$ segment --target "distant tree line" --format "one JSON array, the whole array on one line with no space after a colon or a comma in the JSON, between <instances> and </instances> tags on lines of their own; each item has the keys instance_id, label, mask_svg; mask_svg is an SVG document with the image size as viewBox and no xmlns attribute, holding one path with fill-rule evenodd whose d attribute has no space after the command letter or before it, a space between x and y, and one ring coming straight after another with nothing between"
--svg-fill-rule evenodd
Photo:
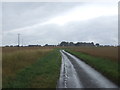
<instances>
[{"instance_id":1,"label":"distant tree line","mask_svg":"<svg viewBox=\"0 0 120 90\"><path fill-rule=\"evenodd\" d=\"M52 45L46 44L43 46L48 47L49 46L50 47L63 46L98 46L96 47L100 46L99 43L94 44L93 42L76 42L78 43L70 42L62 41L61 43L57 45ZM29 46L19 46L21 47L41 47L41 45L27 45ZM8 45L4 47L19 47L18 45L14 46L12 45L8 46Z\"/></svg>"},{"instance_id":2,"label":"distant tree line","mask_svg":"<svg viewBox=\"0 0 120 90\"><path fill-rule=\"evenodd\" d=\"M86 42L79 42L75 43L71 42L66 42L64 41L60 43L59 46L95 46L93 42L88 43ZM99 44L96 45L99 46Z\"/></svg>"}]
</instances>

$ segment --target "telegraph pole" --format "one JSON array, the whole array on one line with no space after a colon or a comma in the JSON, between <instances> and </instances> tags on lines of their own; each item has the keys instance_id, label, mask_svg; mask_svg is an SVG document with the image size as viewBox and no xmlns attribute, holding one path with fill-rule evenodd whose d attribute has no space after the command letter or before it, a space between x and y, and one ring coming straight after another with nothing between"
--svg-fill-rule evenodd
<instances>
[{"instance_id":1,"label":"telegraph pole","mask_svg":"<svg viewBox=\"0 0 120 90\"><path fill-rule=\"evenodd\" d=\"M20 34L18 34L18 48L20 45Z\"/></svg>"}]
</instances>

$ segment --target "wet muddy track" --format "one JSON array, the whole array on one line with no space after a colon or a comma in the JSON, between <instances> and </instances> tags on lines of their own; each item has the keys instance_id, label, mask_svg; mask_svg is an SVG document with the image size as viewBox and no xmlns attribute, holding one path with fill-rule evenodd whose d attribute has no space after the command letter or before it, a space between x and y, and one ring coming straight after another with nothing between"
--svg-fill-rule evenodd
<instances>
[{"instance_id":1,"label":"wet muddy track","mask_svg":"<svg viewBox=\"0 0 120 90\"><path fill-rule=\"evenodd\" d=\"M59 51L61 52L62 58L62 62L60 74L60 77L57 88L118 88L117 86L105 77L100 73L91 67L87 64L82 61L69 53L63 50Z\"/></svg>"}]
</instances>

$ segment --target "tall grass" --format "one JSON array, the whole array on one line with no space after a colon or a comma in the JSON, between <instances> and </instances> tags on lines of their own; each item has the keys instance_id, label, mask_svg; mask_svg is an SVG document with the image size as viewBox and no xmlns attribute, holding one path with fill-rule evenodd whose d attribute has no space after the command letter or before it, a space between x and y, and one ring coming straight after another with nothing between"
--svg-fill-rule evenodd
<instances>
[{"instance_id":1,"label":"tall grass","mask_svg":"<svg viewBox=\"0 0 120 90\"><path fill-rule=\"evenodd\" d=\"M23 82L20 83L24 83L25 78L27 77L31 78L30 73L30 71L32 76L32 72L36 71L34 72L38 73L36 72L43 72L38 68L42 68L43 67L44 63L45 60L42 59L45 58L49 53L53 51L53 49L51 48L45 48L47 47L41 48L27 48L29 47L21 48L16 48L12 47L14 48L3 48L3 69L2 73L3 79L3 87L10 87L8 86L12 87L12 86L14 87L16 83L13 84L14 79L18 79L14 81L17 81L15 82L19 81L20 76L21 77L23 81ZM37 64L37 63L41 63L41 65L37 68L35 68ZM31 69L28 73L28 67L31 67ZM54 58L55 63L60 62L60 61L55 62L57 61ZM22 87L22 85L20 84L17 85L20 87ZM55 74L55 76L59 75L57 74L59 73ZM25 81L27 85L29 83ZM46 64L46 66L49 66L49 63L48 65ZM49 59L51 60L50 56ZM36 73L34 76L37 75ZM59 68L59 66L56 67ZM36 77L35 77L36 79L38 78ZM57 55L56 57L58 58ZM48 70L49 72L49 67ZM44 71L43 74L44 76ZM18 75L23 75L21 76ZM10 84L7 83L12 83ZM58 56L58 53L57 54ZM42 64L43 62L43 65ZM48 75L49 77L49 74ZM41 76L40 77L41 79ZM12 84L14 85L11 85ZM34 85L33 86L34 88Z\"/></svg>"},{"instance_id":2,"label":"tall grass","mask_svg":"<svg viewBox=\"0 0 120 90\"><path fill-rule=\"evenodd\" d=\"M49 53L42 58L40 59L35 63L23 69L16 73L15 77L7 79L8 81L2 86L5 88L55 88L57 84L57 81L59 77L60 65L60 58L61 60L60 53L57 51L53 51Z\"/></svg>"}]
</instances>

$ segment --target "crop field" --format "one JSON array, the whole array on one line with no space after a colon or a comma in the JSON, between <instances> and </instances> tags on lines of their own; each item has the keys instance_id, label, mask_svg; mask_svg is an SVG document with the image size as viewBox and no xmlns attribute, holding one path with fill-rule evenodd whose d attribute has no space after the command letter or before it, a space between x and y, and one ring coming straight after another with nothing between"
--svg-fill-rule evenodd
<instances>
[{"instance_id":1,"label":"crop field","mask_svg":"<svg viewBox=\"0 0 120 90\"><path fill-rule=\"evenodd\" d=\"M93 56L100 57L112 60L117 61L118 59L118 47L71 47L72 50L79 52L85 53Z\"/></svg>"},{"instance_id":2,"label":"crop field","mask_svg":"<svg viewBox=\"0 0 120 90\"><path fill-rule=\"evenodd\" d=\"M120 76L118 70L118 47L74 47L74 48L72 47L68 49L65 49L72 54L76 56L82 60L86 63L90 65L94 68L96 69L104 75L110 79L117 84L118 84L118 78L120 78Z\"/></svg>"},{"instance_id":3,"label":"crop field","mask_svg":"<svg viewBox=\"0 0 120 90\"><path fill-rule=\"evenodd\" d=\"M110 79L114 82L117 83L120 76L118 72L118 47L55 47L57 48L53 47L5 47L3 48L2 49L2 82L3 88L56 88L57 82L59 78L61 62L61 56L59 51L60 49L64 49L72 54L76 56L82 60L86 63L90 65L97 70Z\"/></svg>"},{"instance_id":4,"label":"crop field","mask_svg":"<svg viewBox=\"0 0 120 90\"><path fill-rule=\"evenodd\" d=\"M54 48L46 47L5 47L2 52L3 55L2 60L2 82L3 88L47 88L47 87L51 88L55 88L56 86L57 81L59 76L60 66L61 61L59 52L58 51L53 49Z\"/></svg>"}]
</instances>

